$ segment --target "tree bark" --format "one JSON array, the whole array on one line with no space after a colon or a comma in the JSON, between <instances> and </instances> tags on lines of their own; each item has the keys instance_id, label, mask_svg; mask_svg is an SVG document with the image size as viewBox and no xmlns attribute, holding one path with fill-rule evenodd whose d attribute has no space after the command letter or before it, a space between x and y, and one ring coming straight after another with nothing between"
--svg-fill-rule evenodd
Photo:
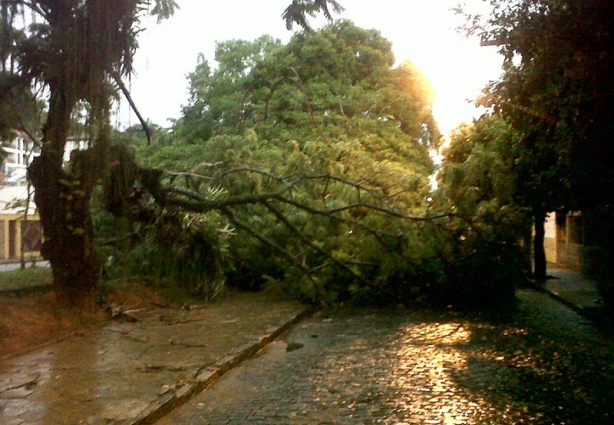
<instances>
[{"instance_id":1,"label":"tree bark","mask_svg":"<svg viewBox=\"0 0 614 425\"><path fill-rule=\"evenodd\" d=\"M70 118L75 102L68 98L65 92L52 88L48 116L43 131L43 144L40 156L34 159L29 168L29 174L35 190L35 202L38 208L44 235L44 240L41 249L42 256L49 261L52 269L54 289L60 300L71 305L81 305L87 301L98 281L100 274L100 266L93 235L93 227L89 207L95 177L92 172L92 155L82 154L80 159L71 165L71 172L64 171L63 162L63 154L70 127Z\"/></svg>"},{"instance_id":2,"label":"tree bark","mask_svg":"<svg viewBox=\"0 0 614 425\"><path fill-rule=\"evenodd\" d=\"M533 274L535 279L543 282L546 278L546 258L544 245L545 233L546 212L539 211L534 214L535 235L533 242L534 270Z\"/></svg>"}]
</instances>

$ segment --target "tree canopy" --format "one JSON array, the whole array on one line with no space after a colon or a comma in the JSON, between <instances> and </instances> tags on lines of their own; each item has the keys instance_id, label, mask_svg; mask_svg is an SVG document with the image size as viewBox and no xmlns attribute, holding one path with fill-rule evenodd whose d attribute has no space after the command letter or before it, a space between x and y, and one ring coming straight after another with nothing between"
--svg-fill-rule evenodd
<instances>
[{"instance_id":1,"label":"tree canopy","mask_svg":"<svg viewBox=\"0 0 614 425\"><path fill-rule=\"evenodd\" d=\"M428 152L441 140L431 113L433 93L421 72L409 62L396 66L389 42L375 30L364 30L345 20L313 32L297 33L287 45L265 36L253 41L233 40L218 43L215 65L202 56L194 72L190 74L191 96L171 135L137 152L138 163L163 170L150 185L141 177L137 211L148 206L151 195L163 209L159 211L153 233L163 241L168 239L168 223L191 223L198 217L221 231L204 230L209 242L205 251L220 253L205 279L224 277L232 284L252 288L266 285L312 302L335 302L349 297L363 301L380 302L493 305L509 299L513 270L506 277L484 268L484 260L493 265L493 254L508 260L516 248L513 239L495 240L489 226L451 211L443 193L434 200L430 180L435 168ZM160 241L160 259L148 263L167 264L173 271L185 266L185 257L178 252L195 252L192 243L174 250ZM483 279L473 279L476 269L488 270ZM194 289L206 286L199 282L187 283Z\"/></svg>"},{"instance_id":2,"label":"tree canopy","mask_svg":"<svg viewBox=\"0 0 614 425\"><path fill-rule=\"evenodd\" d=\"M392 255L404 238L400 218L423 215L430 174L434 171L428 151L439 142L439 134L431 114L432 90L421 73L409 62L395 68L390 43L376 31L360 29L350 22L340 21L313 33L298 33L287 46L266 36L253 41L234 40L218 43L215 69L202 56L195 71L189 75L191 98L174 130L172 145L161 147L152 146L140 154L142 161L153 166L163 162L175 184L182 180L185 189L202 194L186 198L183 207L199 213L217 206L239 233L231 239L230 249L235 267L227 272L232 279L260 285L263 277L304 282L301 291L314 299L329 295L347 294L350 289L383 284L388 278L381 268L387 255ZM337 277L339 289L326 291L320 286L334 281ZM205 200L213 189L216 197L208 205Z\"/></svg>"},{"instance_id":3,"label":"tree canopy","mask_svg":"<svg viewBox=\"0 0 614 425\"><path fill-rule=\"evenodd\" d=\"M599 0L537 0L526 2L500 0L492 2L493 13L485 17L468 17L468 30L479 35L484 45L496 45L505 59L503 78L489 87L482 101L505 119L520 137L515 147L515 166L517 200L531 209L540 236L547 211L560 209L594 209L612 204L614 177L610 165L614 155L614 148L611 142L614 95L613 79L614 35L611 29L614 11L612 2ZM543 278L545 274L545 257L536 262L536 275Z\"/></svg>"}]
</instances>

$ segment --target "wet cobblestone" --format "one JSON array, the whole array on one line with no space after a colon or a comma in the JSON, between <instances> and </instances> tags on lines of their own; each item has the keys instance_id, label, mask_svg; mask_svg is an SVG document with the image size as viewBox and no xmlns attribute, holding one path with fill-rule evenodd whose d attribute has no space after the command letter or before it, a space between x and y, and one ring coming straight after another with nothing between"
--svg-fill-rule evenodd
<instances>
[{"instance_id":1,"label":"wet cobblestone","mask_svg":"<svg viewBox=\"0 0 614 425\"><path fill-rule=\"evenodd\" d=\"M233 371L206 391L162 421L158 424L378 424L394 425L435 424L449 425L464 424L554 424L561 425L608 424L614 422L614 410L610 404L614 393L614 375L611 344L603 339L581 318L547 297L533 292L520 293L521 306L517 319L512 323L496 324L433 313L413 313L402 309L364 310L345 312L329 317L315 317L304 321L282 339L271 344L256 357Z\"/></svg>"}]
</instances>

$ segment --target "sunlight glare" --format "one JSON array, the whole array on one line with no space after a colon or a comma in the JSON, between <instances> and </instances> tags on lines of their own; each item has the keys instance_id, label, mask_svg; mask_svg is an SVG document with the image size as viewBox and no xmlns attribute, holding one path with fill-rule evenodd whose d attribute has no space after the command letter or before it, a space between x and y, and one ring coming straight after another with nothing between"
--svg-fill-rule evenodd
<instances>
[{"instance_id":1,"label":"sunlight glare","mask_svg":"<svg viewBox=\"0 0 614 425\"><path fill-rule=\"evenodd\" d=\"M483 88L492 80L498 79L501 73L502 60L495 47L481 47L478 40L474 38L469 39L455 29L463 24L463 17L454 14L451 9L458 4L453 0L437 2L430 1L412 2L404 0L389 0L387 10L394 10L394 14L380 14L381 3L361 4L360 6L348 7L344 17L354 20L357 25L380 30L383 36L392 42L397 64L409 61L422 71L432 86L436 95L433 112L442 134L447 137L450 131L463 122L471 121L483 114L485 110L474 107L474 103ZM489 13L491 7L487 4L472 3L466 6L473 13Z\"/></svg>"},{"instance_id":2,"label":"sunlight glare","mask_svg":"<svg viewBox=\"0 0 614 425\"><path fill-rule=\"evenodd\" d=\"M493 407L484 400L470 400L462 390L460 390L454 376L467 369L467 356L462 347L471 340L471 332L460 323L451 323L425 323L412 325L404 329L406 344L397 354L399 361L398 370L403 373L396 373L396 384L401 388L413 387L412 396L401 398L397 401L398 410L413 412L414 418L422 423L457 425L472 423L471 419L479 412ZM416 364L408 363L409 359L416 359ZM426 363L422 359L429 359Z\"/></svg>"}]
</instances>

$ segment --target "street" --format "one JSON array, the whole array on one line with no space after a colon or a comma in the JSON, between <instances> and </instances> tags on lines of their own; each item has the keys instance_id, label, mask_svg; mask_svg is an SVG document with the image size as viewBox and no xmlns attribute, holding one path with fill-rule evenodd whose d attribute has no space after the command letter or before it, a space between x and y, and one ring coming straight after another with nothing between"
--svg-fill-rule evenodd
<instances>
[{"instance_id":1,"label":"street","mask_svg":"<svg viewBox=\"0 0 614 425\"><path fill-rule=\"evenodd\" d=\"M255 357L230 372L197 397L158 422L159 425L198 424L478 424L609 424L614 416L611 404L614 386L613 352L611 343L598 335L585 320L545 295L530 291L520 291L520 311L513 321L495 324L475 319L468 319L451 313L413 312L400 308L345 311L328 317L317 315L300 323L291 331L265 348Z\"/></svg>"}]
</instances>

